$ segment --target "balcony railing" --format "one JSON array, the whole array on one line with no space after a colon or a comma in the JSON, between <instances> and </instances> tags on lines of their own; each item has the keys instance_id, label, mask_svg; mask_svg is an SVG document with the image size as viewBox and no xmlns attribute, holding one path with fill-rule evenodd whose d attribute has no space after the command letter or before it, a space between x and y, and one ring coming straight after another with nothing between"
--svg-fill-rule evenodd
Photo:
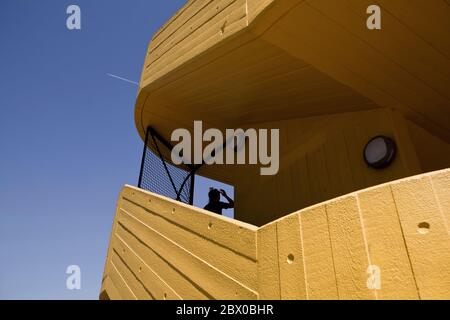
<instances>
[{"instance_id":1,"label":"balcony railing","mask_svg":"<svg viewBox=\"0 0 450 320\"><path fill-rule=\"evenodd\" d=\"M260 228L214 214L134 187L125 186L119 197L103 279L100 297L104 299L375 299L450 299L450 169L400 180L363 190L296 212Z\"/></svg>"}]
</instances>

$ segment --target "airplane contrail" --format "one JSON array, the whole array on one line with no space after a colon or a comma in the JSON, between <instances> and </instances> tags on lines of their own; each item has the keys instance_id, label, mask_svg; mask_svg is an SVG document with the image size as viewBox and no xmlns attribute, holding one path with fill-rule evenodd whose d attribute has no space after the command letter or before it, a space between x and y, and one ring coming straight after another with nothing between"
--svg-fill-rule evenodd
<instances>
[{"instance_id":1,"label":"airplane contrail","mask_svg":"<svg viewBox=\"0 0 450 320\"><path fill-rule=\"evenodd\" d=\"M136 82L125 78L114 75L113 74L107 73L106 75L110 76L111 77L116 78L123 81L137 85L138 85L140 84Z\"/></svg>"}]
</instances>

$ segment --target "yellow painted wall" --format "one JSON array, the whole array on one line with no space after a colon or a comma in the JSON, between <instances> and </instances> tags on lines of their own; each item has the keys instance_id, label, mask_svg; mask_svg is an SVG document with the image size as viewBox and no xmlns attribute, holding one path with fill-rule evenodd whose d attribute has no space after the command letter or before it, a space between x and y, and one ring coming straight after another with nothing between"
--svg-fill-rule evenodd
<instances>
[{"instance_id":1,"label":"yellow painted wall","mask_svg":"<svg viewBox=\"0 0 450 320\"><path fill-rule=\"evenodd\" d=\"M197 209L133 187L126 186L121 192L118 203L103 280L102 291L106 290L108 296L113 299L256 299L257 280L256 275L256 227L216 215L204 210Z\"/></svg>"},{"instance_id":2,"label":"yellow painted wall","mask_svg":"<svg viewBox=\"0 0 450 320\"><path fill-rule=\"evenodd\" d=\"M309 118L295 119L287 121L259 124L253 126L280 130L280 170L276 176L261 176L257 167L252 170L243 167L238 175L231 171L231 175L240 177L234 181L236 199L235 217L240 220L260 226L292 212L360 189L420 173L421 170L403 118L398 114L387 109L374 109L372 110ZM394 139L398 147L398 154L391 166L382 170L376 170L367 166L363 158L363 151L367 141L378 135L384 135Z\"/></svg>"},{"instance_id":3,"label":"yellow painted wall","mask_svg":"<svg viewBox=\"0 0 450 320\"><path fill-rule=\"evenodd\" d=\"M412 122L408 121L408 127L410 135L420 162L421 167L424 172L427 172L442 169L450 167L450 144L448 143Z\"/></svg>"},{"instance_id":4,"label":"yellow painted wall","mask_svg":"<svg viewBox=\"0 0 450 320\"><path fill-rule=\"evenodd\" d=\"M273 250L268 252L263 246L264 253L270 252L270 257L266 256L264 261L272 261L272 267L266 269L262 265L259 269L259 278L265 278L267 273L274 279L280 279L279 286L282 290L270 290L268 283L261 283L260 299L450 299L450 239L449 235L450 201L450 170L412 177L367 189L335 199L295 213L258 229L258 243L271 241ZM380 271L381 286L379 290L372 290L367 287L368 274L367 270L370 265L376 265ZM278 275L273 275L273 270L277 270Z\"/></svg>"},{"instance_id":5,"label":"yellow painted wall","mask_svg":"<svg viewBox=\"0 0 450 320\"><path fill-rule=\"evenodd\" d=\"M100 298L105 299L331 299L450 299L450 169L403 179L356 192L301 210L259 228L226 218L126 185L120 195L103 278ZM368 266L377 266L380 271L381 287L375 290L367 287Z\"/></svg>"}]
</instances>

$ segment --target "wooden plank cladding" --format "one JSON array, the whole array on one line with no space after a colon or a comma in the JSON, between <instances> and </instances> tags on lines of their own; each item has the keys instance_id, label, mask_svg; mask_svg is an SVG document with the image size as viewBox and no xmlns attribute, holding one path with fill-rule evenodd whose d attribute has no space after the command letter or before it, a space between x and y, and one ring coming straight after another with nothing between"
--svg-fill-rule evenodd
<instances>
[{"instance_id":1,"label":"wooden plank cladding","mask_svg":"<svg viewBox=\"0 0 450 320\"><path fill-rule=\"evenodd\" d=\"M117 290L123 299L257 299L256 227L216 215L130 186L126 186L121 193L115 219L108 258L105 284Z\"/></svg>"},{"instance_id":2,"label":"wooden plank cladding","mask_svg":"<svg viewBox=\"0 0 450 320\"><path fill-rule=\"evenodd\" d=\"M259 228L207 212L127 185L120 194L103 280L101 298L118 299L324 299L450 299L450 168L391 182L352 193L296 212Z\"/></svg>"},{"instance_id":3,"label":"wooden plank cladding","mask_svg":"<svg viewBox=\"0 0 450 320\"><path fill-rule=\"evenodd\" d=\"M169 71L175 69L180 65L223 40L229 36L246 27L248 23L247 18L247 5L246 0L224 0L216 1L197 0L189 2L183 10L176 16L158 33L154 37L150 43L142 77L142 83L149 83L161 77Z\"/></svg>"},{"instance_id":4,"label":"wooden plank cladding","mask_svg":"<svg viewBox=\"0 0 450 320\"><path fill-rule=\"evenodd\" d=\"M275 230L277 243L273 257L278 256L281 296L277 291L267 298L310 299L450 299L450 241L448 225L450 210L448 205L450 197L450 169L399 180L363 190L305 209L276 221L258 230L258 234L266 234L270 230ZM370 270L379 270L380 286L374 290L368 283L371 276ZM260 272L264 272L264 267L259 267ZM265 288L260 288L261 292L265 292Z\"/></svg>"}]
</instances>

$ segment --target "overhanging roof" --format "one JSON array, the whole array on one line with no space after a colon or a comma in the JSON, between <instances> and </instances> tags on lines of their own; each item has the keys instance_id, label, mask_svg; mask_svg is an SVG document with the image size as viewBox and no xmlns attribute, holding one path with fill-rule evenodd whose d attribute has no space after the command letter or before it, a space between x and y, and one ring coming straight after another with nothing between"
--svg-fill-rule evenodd
<instances>
[{"instance_id":1,"label":"overhanging roof","mask_svg":"<svg viewBox=\"0 0 450 320\"><path fill-rule=\"evenodd\" d=\"M337 1L331 0L194 0L188 2L152 39L145 62L135 112L136 126L142 138L146 127L150 125L168 139L175 128L191 128L194 120L203 120L205 127L230 128L256 122L266 122L284 119L367 109L379 106L400 110L406 117L450 142L450 36L450 9L445 1L378 0L382 10L382 30L368 30L366 26L367 8L373 1L359 0Z\"/></svg>"}]
</instances>

